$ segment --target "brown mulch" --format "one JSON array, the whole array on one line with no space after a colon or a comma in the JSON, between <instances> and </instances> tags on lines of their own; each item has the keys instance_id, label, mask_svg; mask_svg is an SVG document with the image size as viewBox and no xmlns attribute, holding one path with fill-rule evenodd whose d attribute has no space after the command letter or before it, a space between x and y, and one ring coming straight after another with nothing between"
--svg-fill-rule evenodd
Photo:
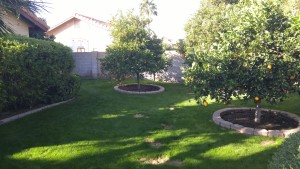
<instances>
[{"instance_id":1,"label":"brown mulch","mask_svg":"<svg viewBox=\"0 0 300 169\"><path fill-rule=\"evenodd\" d=\"M254 121L255 115L255 111L242 111L238 112L225 112L221 114L221 118L234 124L238 124L247 127L263 129L272 130L280 130L297 128L298 126L298 122L293 119L286 116L277 112L267 111L262 111L261 122L262 123L255 123Z\"/></svg>"},{"instance_id":2,"label":"brown mulch","mask_svg":"<svg viewBox=\"0 0 300 169\"><path fill-rule=\"evenodd\" d=\"M160 88L156 86L150 85L141 84L140 86L140 90L138 89L138 85L136 84L130 84L126 85L123 85L119 86L119 90L120 89L128 91L142 92L157 91L160 89Z\"/></svg>"}]
</instances>

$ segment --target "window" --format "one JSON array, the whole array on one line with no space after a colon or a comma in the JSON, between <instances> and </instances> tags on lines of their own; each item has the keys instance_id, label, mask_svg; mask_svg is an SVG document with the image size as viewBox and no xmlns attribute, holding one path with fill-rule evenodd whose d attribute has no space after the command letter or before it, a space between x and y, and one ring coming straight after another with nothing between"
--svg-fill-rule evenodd
<instances>
[{"instance_id":1,"label":"window","mask_svg":"<svg viewBox=\"0 0 300 169\"><path fill-rule=\"evenodd\" d=\"M85 48L83 47L78 47L77 50L77 52L85 52Z\"/></svg>"}]
</instances>

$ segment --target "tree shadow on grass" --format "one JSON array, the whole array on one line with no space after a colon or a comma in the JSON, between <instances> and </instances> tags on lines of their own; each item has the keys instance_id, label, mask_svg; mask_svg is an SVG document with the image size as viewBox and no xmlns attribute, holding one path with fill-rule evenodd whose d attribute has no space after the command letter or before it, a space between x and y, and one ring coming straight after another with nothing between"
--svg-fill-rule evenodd
<instances>
[{"instance_id":1,"label":"tree shadow on grass","mask_svg":"<svg viewBox=\"0 0 300 169\"><path fill-rule=\"evenodd\" d=\"M184 105L192 97L185 88L172 84L163 84L167 89L165 93L148 96L121 94L113 91L111 82L96 81L100 83L95 85L95 81L87 81L81 92L80 98L74 102L54 108L1 127L0 132L3 137L0 140L0 168L99 168L112 169L127 168L175 168L166 164L154 165L143 163L140 158L154 158L166 156L172 160L180 160L184 164L179 168L240 168L240 164L250 169L255 160L259 162L256 168L266 168L267 159L274 151L276 147L258 148L259 142L270 138L244 136L231 131L222 129L214 124L211 119L212 112L224 106L212 104L209 108L199 107L194 104ZM144 139L150 138L164 145L159 148L153 148ZM134 118L135 114L141 114L145 118Z\"/></svg>"},{"instance_id":2,"label":"tree shadow on grass","mask_svg":"<svg viewBox=\"0 0 300 169\"><path fill-rule=\"evenodd\" d=\"M207 153L216 149L220 149L225 146L232 144L242 144L241 140L237 142L232 142L232 140L224 140L228 138L218 134L213 134L212 136L214 140L213 142L207 142L188 144L184 147L181 148L182 150L178 152L173 152L172 148L170 139L175 139L170 136L158 141L165 143L165 147L160 149L153 149L145 143L136 144L132 142L127 142L120 143L117 141L109 140L105 143L117 148L107 150L109 151L92 151L93 149L97 150L102 149L105 144L104 142L96 143L91 147L91 143L85 146L81 145L78 147L71 145L75 152L76 151L81 148L89 150L89 153L83 153L78 156L65 157L61 160L57 159L52 159L46 156L46 157L33 158L27 157L16 159L6 159L6 162L10 163L9 167L16 168L84 168L103 168L107 169L128 168L144 168L148 169L161 168L175 168L166 162L159 165L152 165L141 162L140 159L144 158L148 159L161 157L165 156L169 157L169 160L178 160L183 162L180 168L210 168L219 169L228 168L237 169L242 167L245 168L266 168L267 162L266 157L270 158L276 148L270 148L237 158L231 156L227 157L222 155L218 156L213 155L211 156ZM178 136L184 138L194 136L188 135ZM232 153L237 154L233 148ZM127 144L133 144L132 146L128 146ZM67 148L62 145L62 149ZM51 150L55 152L59 150ZM178 142L180 139L176 139ZM231 153L230 151L226 153Z\"/></svg>"}]
</instances>

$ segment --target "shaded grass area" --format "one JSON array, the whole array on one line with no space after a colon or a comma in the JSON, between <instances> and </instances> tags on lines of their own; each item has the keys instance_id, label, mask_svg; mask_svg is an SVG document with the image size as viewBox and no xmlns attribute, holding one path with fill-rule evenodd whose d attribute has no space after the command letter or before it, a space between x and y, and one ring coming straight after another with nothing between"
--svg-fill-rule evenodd
<instances>
[{"instance_id":1,"label":"shaded grass area","mask_svg":"<svg viewBox=\"0 0 300 169\"><path fill-rule=\"evenodd\" d=\"M185 87L179 84L155 83L165 87L166 91L160 94L150 95L131 95L117 92L113 90L114 83L110 81L98 80L85 80L82 84L80 95L75 101L32 115L0 127L0 168L54 169L52 168L67 169L71 168L78 169L151 169L162 168L171 169L175 168L198 169L205 169L209 168L216 169L249 169L265 169L272 155L281 144L284 139L242 135L219 127L212 122L212 113L221 108L233 106L251 106L251 104L244 104L238 101L229 106L210 102L208 107L198 106L193 99L193 94ZM275 106L263 104L263 107L279 109L291 112L300 115L299 96L293 95L289 99ZM165 158L169 161L179 161L180 165L174 166L170 163L164 161L160 165L145 163L143 159L158 159ZM163 146L156 148L152 147L149 142L145 141L150 139ZM261 145L261 141L273 140L274 144L266 145Z\"/></svg>"}]
</instances>

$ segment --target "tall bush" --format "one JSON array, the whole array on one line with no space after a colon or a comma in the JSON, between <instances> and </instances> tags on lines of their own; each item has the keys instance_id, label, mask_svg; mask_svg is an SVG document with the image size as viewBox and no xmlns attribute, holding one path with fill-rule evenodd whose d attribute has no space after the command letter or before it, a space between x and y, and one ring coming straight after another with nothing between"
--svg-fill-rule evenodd
<instances>
[{"instance_id":1,"label":"tall bush","mask_svg":"<svg viewBox=\"0 0 300 169\"><path fill-rule=\"evenodd\" d=\"M300 148L299 144L300 140L300 134L299 132L292 135L287 139L284 142L279 149L273 156L271 161L268 166L269 169L296 169L300 168Z\"/></svg>"},{"instance_id":2,"label":"tall bush","mask_svg":"<svg viewBox=\"0 0 300 169\"><path fill-rule=\"evenodd\" d=\"M19 36L11 36L4 36L0 37L0 107L0 111L3 110L23 108L29 108L38 104L46 104L61 101L75 96L79 89L79 77L71 73L74 67L74 61L72 55L71 49L58 43Z\"/></svg>"}]
</instances>

